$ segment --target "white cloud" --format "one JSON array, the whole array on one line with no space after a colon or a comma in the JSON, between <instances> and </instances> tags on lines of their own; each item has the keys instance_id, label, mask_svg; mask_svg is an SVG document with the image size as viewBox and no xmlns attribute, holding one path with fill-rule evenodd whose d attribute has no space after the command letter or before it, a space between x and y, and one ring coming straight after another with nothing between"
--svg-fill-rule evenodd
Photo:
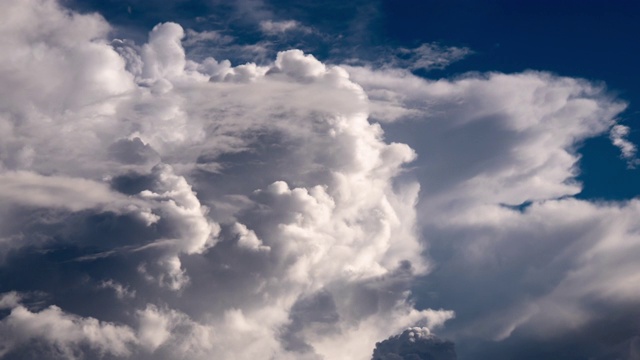
<instances>
[{"instance_id":1,"label":"white cloud","mask_svg":"<svg viewBox=\"0 0 640 360\"><path fill-rule=\"evenodd\" d=\"M149 38L149 42L142 47L142 59L144 66L142 71L142 75L144 79L154 80L177 77L183 74L186 63L185 54L181 41L184 36L184 30L178 24L172 23L158 24L150 33ZM166 83L168 87L171 83Z\"/></svg>"},{"instance_id":2,"label":"white cloud","mask_svg":"<svg viewBox=\"0 0 640 360\"><path fill-rule=\"evenodd\" d=\"M60 207L75 211L99 207L114 202L126 202L126 197L109 189L108 185L103 183L80 178L73 178L62 176L45 176L35 173L23 171L11 171L0 174L0 180L3 184L0 194L0 198L5 207L9 204L15 204L38 207Z\"/></svg>"},{"instance_id":3,"label":"white cloud","mask_svg":"<svg viewBox=\"0 0 640 360\"><path fill-rule=\"evenodd\" d=\"M291 31L296 31L309 32L310 30L306 27L302 25L297 21L293 20L286 20L278 21L268 20L264 20L259 23L260 30L264 33L268 35L275 35L280 34Z\"/></svg>"},{"instance_id":4,"label":"white cloud","mask_svg":"<svg viewBox=\"0 0 640 360\"><path fill-rule=\"evenodd\" d=\"M5 140L0 175L11 184L0 196L11 201L9 212L23 205L65 210L43 224L40 216L13 224L3 222L2 234L27 239L18 254L37 259L57 254L58 247L72 249L69 261L53 262L51 273L58 274L61 283L76 281L94 297L108 288L115 292L114 298L95 298L106 306L84 309L94 317L72 315L79 307L56 289L33 283L33 290L55 293L49 301L66 303L65 312L54 306L37 313L15 304L13 310L26 324L55 318L74 336L59 338L26 325L15 339L7 331L6 344L38 339L69 355L83 346L119 357L172 358L186 354L193 359L216 357L252 359L269 354L276 358L367 359L375 342L411 325L439 326L454 315L446 310L416 310L410 300L410 279L429 270L415 228L415 205L419 188L418 184L393 184L405 164L415 159L415 153L405 144L384 142L381 127L367 120L368 98L341 67L327 65L297 49L279 53L271 64L231 66L228 61L209 58L200 63L187 59L183 46L184 29L175 23L158 24L150 33L148 44L137 45L127 40L107 42L108 25L101 17L67 12L51 1L9 2L8 10L24 14L21 22L3 24L0 33L17 51L0 54L0 82L17 86L9 100L0 103L1 138ZM291 348L284 345L283 332L294 320L293 307L320 292L334 299L337 322L324 324L306 318L296 322L303 347ZM16 63L31 64L47 71L35 75L21 67L17 77L12 69ZM82 275L77 279L64 276L66 263L75 264ZM104 317L120 319L122 326L98 321ZM43 54L56 60L44 60L36 49L44 41ZM45 20L47 32L31 26ZM42 321L43 328L53 328L55 321ZM21 347L10 346L7 351L19 354ZM24 197L13 194L26 189L30 192ZM186 33L193 38L214 35ZM90 329L90 336L77 329ZM37 245L46 250L32 252ZM11 265L11 253L4 264Z\"/></svg>"},{"instance_id":5,"label":"white cloud","mask_svg":"<svg viewBox=\"0 0 640 360\"><path fill-rule=\"evenodd\" d=\"M3 10L9 17L0 27L1 38L0 43L1 47L13 50L0 58L0 81L4 84L2 94L2 108L11 110L13 114L26 116L25 111L31 111L27 119L37 116L38 111L44 111L43 115L60 114L66 109L90 105L98 98L106 98L119 95L130 90L132 86L130 74L122 71L123 61L108 45L104 39L110 29L109 25L98 15L92 14L77 16L60 10L56 2L35 0L21 1L11 0L3 4ZM26 127L31 123L28 121L21 125ZM60 76L71 73L75 76ZM95 118L102 112L96 112ZM24 106L29 104L33 107Z\"/></svg>"},{"instance_id":6,"label":"white cloud","mask_svg":"<svg viewBox=\"0 0 640 360\"><path fill-rule=\"evenodd\" d=\"M131 290L127 287L110 279L102 282L98 286L99 288L110 289L114 291L118 299L122 299L133 298L137 295L135 290Z\"/></svg>"},{"instance_id":7,"label":"white cloud","mask_svg":"<svg viewBox=\"0 0 640 360\"><path fill-rule=\"evenodd\" d=\"M218 44L226 44L230 43L235 39L231 36L222 34L218 31L204 31L198 32L191 29L186 30L186 38L183 42L183 46L193 46L199 43L204 42L212 42Z\"/></svg>"},{"instance_id":8,"label":"white cloud","mask_svg":"<svg viewBox=\"0 0 640 360\"><path fill-rule=\"evenodd\" d=\"M250 230L244 225L236 222L233 226L233 231L237 233L238 239L238 246L248 249L256 251L269 251L271 247L263 245L263 243L257 236L254 231Z\"/></svg>"},{"instance_id":9,"label":"white cloud","mask_svg":"<svg viewBox=\"0 0 640 360\"><path fill-rule=\"evenodd\" d=\"M3 242L24 242L23 248L6 254L2 264L15 273L12 260L47 261L50 273L67 289L92 289L80 294L105 304L105 308L83 308L58 289L34 281L30 290L52 292L50 302L63 301L65 311L52 305L38 312L26 306L15 292L1 298L0 305L12 313L1 321L5 353L17 354L28 341L44 341L63 355L77 356L83 346L102 354L145 359L212 358L256 359L267 355L279 359L369 359L374 344L411 326L439 327L455 314L448 310L416 309L410 290L415 277L438 267L432 279L449 285L438 289L444 298L454 282L467 288L463 301L448 297L454 307L482 314L458 319L457 332L503 339L517 329L565 329L564 324L579 326L592 318L591 300L602 301L608 309L622 302L640 302L633 289L637 279L637 202L602 204L571 199L578 191L576 146L584 139L613 129L621 145L627 133L614 122L624 105L590 82L538 72L473 75L431 82L402 70L328 65L297 49L278 53L272 63L233 65L227 60L209 58L199 62L187 58L182 42L185 32L179 24L165 23L153 27L147 44L106 40L109 25L98 15L82 15L63 10L53 1L9 1L5 6L11 20L0 25L0 42L8 50L0 55L0 150L3 210L21 220L0 222ZM419 68L440 67L467 54L465 49L442 49L428 45L409 52ZM434 264L424 258L425 244L450 256ZM28 216L29 208L66 210L54 217ZM214 33L187 33L187 41L219 40ZM397 131L413 146L385 141L386 133ZM107 288L115 292L113 303L94 295ZM289 31L293 25L271 22L271 31ZM523 212L510 208L526 202L534 203ZM487 291L500 291L504 298L483 295ZM91 318L74 315L74 311L91 312ZM406 165L414 160L414 171L408 174ZM118 324L96 319L120 319Z\"/></svg>"},{"instance_id":10,"label":"white cloud","mask_svg":"<svg viewBox=\"0 0 640 360\"><path fill-rule=\"evenodd\" d=\"M169 327L171 319L170 319L159 311L155 306L152 305L139 312L140 323L139 336L141 342L144 347L151 351L155 350L169 339L171 335Z\"/></svg>"},{"instance_id":11,"label":"white cloud","mask_svg":"<svg viewBox=\"0 0 640 360\"><path fill-rule=\"evenodd\" d=\"M628 167L633 168L640 162L636 157L637 149L635 145L627 139L628 134L629 136L630 128L627 126L618 124L613 126L610 131L609 136L614 146L618 147L621 153L621 157L627 160Z\"/></svg>"},{"instance_id":12,"label":"white cloud","mask_svg":"<svg viewBox=\"0 0 640 360\"><path fill-rule=\"evenodd\" d=\"M416 359L440 359L444 360L457 359L453 343L441 340L430 333L427 328L414 327L407 329L400 334L392 337L384 341L377 343L373 355L372 360Z\"/></svg>"}]
</instances>

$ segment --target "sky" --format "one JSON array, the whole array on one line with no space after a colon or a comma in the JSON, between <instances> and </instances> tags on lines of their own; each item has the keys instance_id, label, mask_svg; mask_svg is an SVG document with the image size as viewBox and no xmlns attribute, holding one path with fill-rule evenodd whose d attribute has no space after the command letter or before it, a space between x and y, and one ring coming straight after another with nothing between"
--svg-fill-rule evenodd
<instances>
[{"instance_id":1,"label":"sky","mask_svg":"<svg viewBox=\"0 0 640 360\"><path fill-rule=\"evenodd\" d=\"M475 1L103 0L3 0L0 7L0 167L0 359L299 359L303 360L640 359L640 203L639 196L640 87L634 75L640 56L638 5L632 1Z\"/></svg>"}]
</instances>

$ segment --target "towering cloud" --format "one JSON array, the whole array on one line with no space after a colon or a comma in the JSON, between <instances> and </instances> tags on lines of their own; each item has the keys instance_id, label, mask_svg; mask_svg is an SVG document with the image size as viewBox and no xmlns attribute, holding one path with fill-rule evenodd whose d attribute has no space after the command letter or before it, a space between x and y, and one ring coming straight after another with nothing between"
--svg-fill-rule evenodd
<instances>
[{"instance_id":1,"label":"towering cloud","mask_svg":"<svg viewBox=\"0 0 640 360\"><path fill-rule=\"evenodd\" d=\"M267 62L233 66L229 60L187 57L183 43L216 40L216 33L187 31L172 22L156 24L145 43L110 38L111 27L99 14L81 14L65 9L53 0L7 0L1 6L6 18L0 28L0 107L0 357L8 359L38 358L233 359L370 359L375 343L374 359L455 359L454 345L431 334L433 329L456 342L561 337L578 330L588 338L604 314L619 314L640 304L637 292L639 202L601 203L575 199L580 190L577 148L584 139L608 133L627 159L634 162L635 148L626 138L629 130L615 121L626 105L610 97L604 88L585 81L541 72L470 74L447 80L429 81L400 69L329 65L298 49L280 52ZM414 68L441 67L470 53L469 49L422 46L407 53ZM262 31L275 37L304 28L298 22L263 20ZM616 333L615 340L624 357L636 350L633 330Z\"/></svg>"},{"instance_id":2,"label":"towering cloud","mask_svg":"<svg viewBox=\"0 0 640 360\"><path fill-rule=\"evenodd\" d=\"M415 323L434 328L453 316L451 311L416 310L409 298L412 278L429 270L416 234L415 209L419 184L393 181L416 153L405 144L384 142L381 126L368 122L368 97L341 67L326 65L297 49L280 53L269 66L250 64L235 66L209 58L200 63L187 59L181 41L185 32L178 23L159 24L151 31L147 44L137 45L128 40L108 41L109 25L98 15L72 13L50 0L10 1L3 6L11 15L0 30L6 52L0 55L1 115L3 200L1 286L6 314L0 321L3 337L1 350L5 357L92 358L99 356L146 358L272 358L368 359L373 344Z\"/></svg>"}]
</instances>

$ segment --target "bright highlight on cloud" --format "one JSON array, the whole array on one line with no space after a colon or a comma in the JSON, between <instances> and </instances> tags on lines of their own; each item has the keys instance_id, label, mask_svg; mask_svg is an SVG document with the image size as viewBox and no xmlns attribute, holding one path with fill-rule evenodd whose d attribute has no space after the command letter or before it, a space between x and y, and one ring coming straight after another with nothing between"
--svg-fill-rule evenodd
<instances>
[{"instance_id":1,"label":"bright highlight on cloud","mask_svg":"<svg viewBox=\"0 0 640 360\"><path fill-rule=\"evenodd\" d=\"M589 327L599 306L607 311L640 302L636 291L638 268L637 200L619 204L597 204L571 198L579 192L576 146L584 139L611 131L611 139L627 159L635 157L635 146L626 140L628 129L614 121L625 105L589 82L540 73L470 75L451 80L427 81L404 70L328 65L297 49L280 52L267 64L250 63L234 66L226 59L190 60L183 47L203 41L232 42L216 32L196 32L170 22L156 25L143 45L127 39L109 40L110 25L98 15L73 13L51 0L10 1L3 5L10 19L0 25L0 43L7 51L0 54L0 212L0 314L0 358L26 358L245 359L346 359L456 358L453 344L431 334L442 330L458 340L473 335L502 340L519 331L535 334ZM414 69L444 66L470 53L468 49L420 47L411 52ZM433 308L415 305L422 294L412 291L419 276L432 282L446 302ZM261 23L261 31L271 35L301 28L293 21ZM384 132L405 131L406 143L388 141ZM460 287L476 293L478 302L460 302ZM483 291L507 294L493 303Z\"/></svg>"}]
</instances>

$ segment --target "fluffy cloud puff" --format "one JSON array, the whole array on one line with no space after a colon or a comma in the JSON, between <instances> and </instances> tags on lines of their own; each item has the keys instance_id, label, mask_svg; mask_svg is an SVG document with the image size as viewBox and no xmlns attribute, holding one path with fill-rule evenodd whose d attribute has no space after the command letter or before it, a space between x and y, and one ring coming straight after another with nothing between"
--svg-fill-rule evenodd
<instances>
[{"instance_id":1,"label":"fluffy cloud puff","mask_svg":"<svg viewBox=\"0 0 640 360\"><path fill-rule=\"evenodd\" d=\"M341 67L329 66L298 50L283 52L268 67L251 64L236 66L210 59L197 63L187 59L182 45L183 29L175 23L158 24L151 32L147 44L137 45L127 40L107 41L109 26L99 15L68 12L52 0L11 1L3 6L11 20L1 25L0 36L7 51L0 55L0 81L4 88L0 102L1 176L9 186L2 191L2 281L3 303L9 314L0 320L5 357L89 358L100 356L147 358L209 358L213 355L234 359L289 358L368 359L373 344L414 323L435 328L454 315L449 310L416 310L409 298L412 277L428 270L415 229L415 207L419 185L393 182L415 154L406 144L384 142L381 127L368 121L368 97ZM40 345L30 350L23 345L34 340Z\"/></svg>"}]
</instances>

